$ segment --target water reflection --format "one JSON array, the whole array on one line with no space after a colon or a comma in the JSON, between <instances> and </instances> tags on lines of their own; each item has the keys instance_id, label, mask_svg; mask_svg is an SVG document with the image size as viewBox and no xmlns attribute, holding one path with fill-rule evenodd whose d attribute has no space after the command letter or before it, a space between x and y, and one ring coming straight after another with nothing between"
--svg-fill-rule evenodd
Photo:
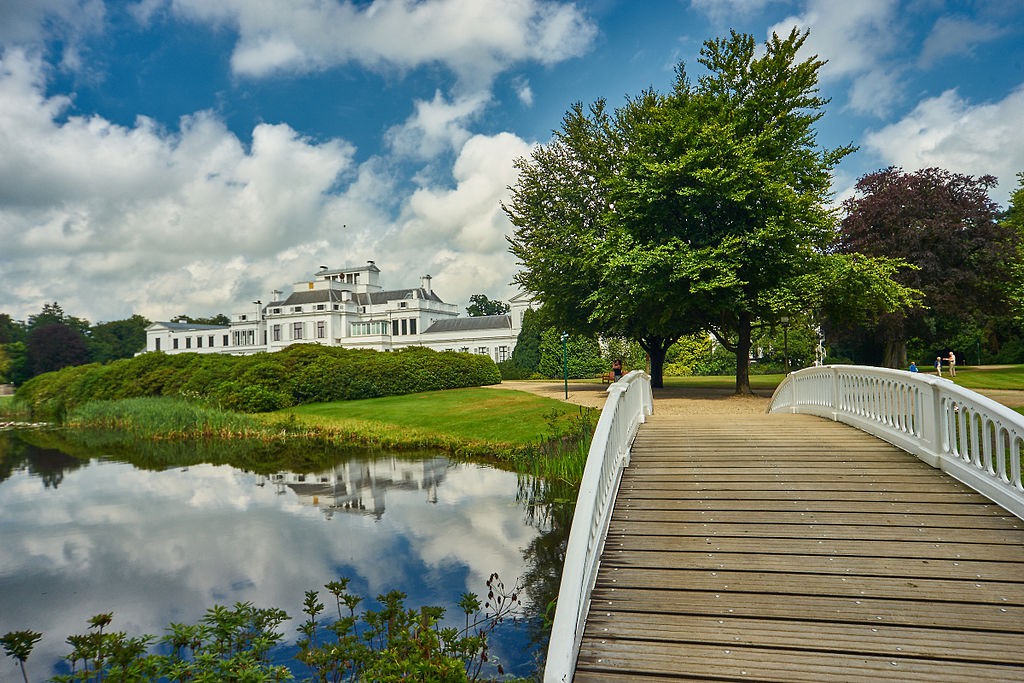
<instances>
[{"instance_id":1,"label":"water reflection","mask_svg":"<svg viewBox=\"0 0 1024 683\"><path fill-rule=\"evenodd\" d=\"M352 578L351 591L370 597L397 588L409 594L408 605L436 604L447 607L453 619L461 592L481 592L489 573L497 571L508 584L529 573L550 576L552 570L531 568L530 549L540 545L557 556L558 541L540 542L551 533L548 522L525 514L517 498L517 475L485 467L452 463L440 456L414 460L391 457L349 458L321 472L257 474L225 465L193 464L156 471L139 469L128 463L98 458L85 461L51 449L39 449L0 433L0 536L0 633L29 628L46 634L28 661L35 680L54 674L59 657L67 652L66 635L84 632L87 618L102 612L115 612L114 628L132 634L162 634L168 622L196 622L209 606L243 601L285 609L293 618L284 631L291 639L299 622L302 594L342 575ZM527 676L532 666L523 635L508 634L492 650L512 671ZM12 660L0 661L0 681L17 672ZM541 596L541 609L551 597Z\"/></svg>"}]
</instances>

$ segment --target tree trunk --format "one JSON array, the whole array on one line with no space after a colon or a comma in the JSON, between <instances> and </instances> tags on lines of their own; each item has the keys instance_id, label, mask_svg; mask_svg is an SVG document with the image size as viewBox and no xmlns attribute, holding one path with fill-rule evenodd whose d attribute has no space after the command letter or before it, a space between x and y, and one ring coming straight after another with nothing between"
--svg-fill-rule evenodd
<instances>
[{"instance_id":1,"label":"tree trunk","mask_svg":"<svg viewBox=\"0 0 1024 683\"><path fill-rule=\"evenodd\" d=\"M663 377L664 363L667 351L678 338L645 337L637 340L642 349L647 353L648 367L648 371L651 377L651 384L653 388L663 388Z\"/></svg>"},{"instance_id":2,"label":"tree trunk","mask_svg":"<svg viewBox=\"0 0 1024 683\"><path fill-rule=\"evenodd\" d=\"M883 367L896 369L900 369L906 367L908 363L907 352L907 342L904 340L886 340L883 359ZM929 365L929 363L923 363L923 367Z\"/></svg>"},{"instance_id":3,"label":"tree trunk","mask_svg":"<svg viewBox=\"0 0 1024 683\"><path fill-rule=\"evenodd\" d=\"M752 395L749 377L749 362L751 343L751 319L749 313L740 313L737 325L738 339L736 347L736 381L735 394L740 395Z\"/></svg>"},{"instance_id":4,"label":"tree trunk","mask_svg":"<svg viewBox=\"0 0 1024 683\"><path fill-rule=\"evenodd\" d=\"M653 388L663 388L663 378L664 362L667 351L658 344L654 344L648 354L650 365L649 373L651 377L651 384Z\"/></svg>"}]
</instances>

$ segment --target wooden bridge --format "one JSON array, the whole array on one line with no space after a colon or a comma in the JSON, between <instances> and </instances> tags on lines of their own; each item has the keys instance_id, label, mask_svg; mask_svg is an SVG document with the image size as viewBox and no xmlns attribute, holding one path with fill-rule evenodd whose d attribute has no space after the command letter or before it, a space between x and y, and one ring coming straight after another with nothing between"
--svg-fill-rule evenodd
<instances>
[{"instance_id":1,"label":"wooden bridge","mask_svg":"<svg viewBox=\"0 0 1024 683\"><path fill-rule=\"evenodd\" d=\"M842 423L808 415L772 414L747 416L649 417L636 434L610 516L585 619L581 621L574 672L558 675L550 666L546 680L604 681L914 681L1024 681L1024 521L947 474L883 440ZM973 421L974 406L951 406L955 416L952 450L964 435L968 460L977 460L993 473L1008 466L984 456L986 435L1009 445L1019 483L1021 439ZM925 438L920 400L897 409L908 415L905 428ZM899 430L901 419L885 419Z\"/></svg>"}]
</instances>

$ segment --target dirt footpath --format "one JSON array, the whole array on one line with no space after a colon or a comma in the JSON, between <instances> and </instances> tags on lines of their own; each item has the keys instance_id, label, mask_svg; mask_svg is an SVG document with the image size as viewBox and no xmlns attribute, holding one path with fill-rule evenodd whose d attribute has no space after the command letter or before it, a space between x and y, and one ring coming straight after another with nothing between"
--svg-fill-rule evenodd
<instances>
[{"instance_id":1,"label":"dirt footpath","mask_svg":"<svg viewBox=\"0 0 1024 683\"><path fill-rule=\"evenodd\" d=\"M729 389L688 388L672 387L653 390L655 414L664 415L734 414L764 413L767 409L771 395L767 392L751 397L737 396ZM593 383L568 383L568 402L579 405L601 409L606 401L608 385ZM548 398L565 400L565 390L563 382L514 380L502 382L489 388L524 391Z\"/></svg>"}]
</instances>

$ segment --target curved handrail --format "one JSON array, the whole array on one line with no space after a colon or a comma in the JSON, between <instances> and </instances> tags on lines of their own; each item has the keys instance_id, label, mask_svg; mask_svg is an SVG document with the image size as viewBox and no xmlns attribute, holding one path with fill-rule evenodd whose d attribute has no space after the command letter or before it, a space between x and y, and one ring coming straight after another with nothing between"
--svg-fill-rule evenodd
<instances>
[{"instance_id":1,"label":"curved handrail","mask_svg":"<svg viewBox=\"0 0 1024 683\"><path fill-rule=\"evenodd\" d=\"M631 444L638 428L653 411L650 377L642 371L632 371L607 389L608 397L597 424L588 454L575 509L563 566L556 610L549 643L544 678L545 683L566 682L572 679L604 541L623 468L628 464Z\"/></svg>"},{"instance_id":2,"label":"curved handrail","mask_svg":"<svg viewBox=\"0 0 1024 683\"><path fill-rule=\"evenodd\" d=\"M788 375L775 391L768 412L795 412L819 415L849 424L900 447L934 467L941 469L1024 520L1024 487L1021 458L1024 453L1024 416L988 398L940 377L876 367L836 365L807 368Z\"/></svg>"}]
</instances>

